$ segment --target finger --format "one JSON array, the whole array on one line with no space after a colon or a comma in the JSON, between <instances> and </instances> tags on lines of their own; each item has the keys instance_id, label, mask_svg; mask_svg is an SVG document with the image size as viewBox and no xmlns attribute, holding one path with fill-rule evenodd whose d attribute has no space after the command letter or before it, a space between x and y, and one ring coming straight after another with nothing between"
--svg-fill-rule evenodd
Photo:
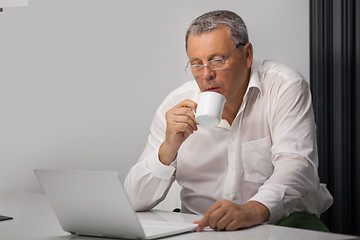
<instances>
[{"instance_id":1,"label":"finger","mask_svg":"<svg viewBox=\"0 0 360 240\"><path fill-rule=\"evenodd\" d=\"M221 217L220 215L216 223L214 228L216 229L223 230L227 229L228 225L234 220L233 215L228 211L232 211L229 209L222 209L223 211ZM210 225L211 227L211 224Z\"/></svg>"},{"instance_id":2,"label":"finger","mask_svg":"<svg viewBox=\"0 0 360 240\"><path fill-rule=\"evenodd\" d=\"M174 121L178 123L186 123L190 125L194 131L198 130L197 124L195 123L193 119L188 116L184 115L180 115L175 117L174 116Z\"/></svg>"},{"instance_id":3,"label":"finger","mask_svg":"<svg viewBox=\"0 0 360 240\"><path fill-rule=\"evenodd\" d=\"M193 126L194 130L197 130L197 123L195 119L195 115L193 111L190 108L186 107L175 107L167 112L165 116L168 121L185 122L187 122ZM186 117L188 118L183 118Z\"/></svg>"},{"instance_id":4,"label":"finger","mask_svg":"<svg viewBox=\"0 0 360 240\"><path fill-rule=\"evenodd\" d=\"M208 219L209 218L208 213L205 213L205 214L202 219L197 221L198 225L196 229L197 232L201 232L205 227L209 226Z\"/></svg>"},{"instance_id":5,"label":"finger","mask_svg":"<svg viewBox=\"0 0 360 240\"><path fill-rule=\"evenodd\" d=\"M189 108L193 111L196 111L197 103L191 100L187 99L181 102L176 106L181 107L185 107Z\"/></svg>"},{"instance_id":6,"label":"finger","mask_svg":"<svg viewBox=\"0 0 360 240\"><path fill-rule=\"evenodd\" d=\"M176 133L185 133L189 134L189 135L193 133L194 131L193 127L189 124L188 123L184 123L180 122L181 123L175 123L174 126L175 128L174 129Z\"/></svg>"},{"instance_id":7,"label":"finger","mask_svg":"<svg viewBox=\"0 0 360 240\"><path fill-rule=\"evenodd\" d=\"M227 226L226 217L226 209L222 207L221 207L217 209L216 209L210 216L208 221L209 225L212 229L216 229L223 230L224 228L224 226L223 225ZM219 225L219 222L223 219L225 220L224 224L221 225Z\"/></svg>"},{"instance_id":8,"label":"finger","mask_svg":"<svg viewBox=\"0 0 360 240\"><path fill-rule=\"evenodd\" d=\"M234 219L232 219L226 226L224 229L228 231L234 231L238 229L243 227L241 223L241 222L238 221Z\"/></svg>"},{"instance_id":9,"label":"finger","mask_svg":"<svg viewBox=\"0 0 360 240\"><path fill-rule=\"evenodd\" d=\"M192 125L193 130L197 130L198 128L195 119L195 115L191 110L191 109L185 107L173 109L166 115L168 123L169 122L186 123L188 123L191 127Z\"/></svg>"},{"instance_id":10,"label":"finger","mask_svg":"<svg viewBox=\"0 0 360 240\"><path fill-rule=\"evenodd\" d=\"M207 211L204 215L202 219L200 220L197 229L196 227L196 231L200 232L201 231L206 227L209 226L209 219L212 213L222 205L218 202L215 202Z\"/></svg>"},{"instance_id":11,"label":"finger","mask_svg":"<svg viewBox=\"0 0 360 240\"><path fill-rule=\"evenodd\" d=\"M176 115L184 115L188 116L192 119L195 120L195 114L193 110L189 107L188 106L184 106L182 107L178 107L173 110L175 110L174 113Z\"/></svg>"},{"instance_id":12,"label":"finger","mask_svg":"<svg viewBox=\"0 0 360 240\"><path fill-rule=\"evenodd\" d=\"M207 222L207 218L203 217L200 221L196 222L198 223L198 225L195 230L197 232L201 232L205 227L209 226Z\"/></svg>"}]
</instances>

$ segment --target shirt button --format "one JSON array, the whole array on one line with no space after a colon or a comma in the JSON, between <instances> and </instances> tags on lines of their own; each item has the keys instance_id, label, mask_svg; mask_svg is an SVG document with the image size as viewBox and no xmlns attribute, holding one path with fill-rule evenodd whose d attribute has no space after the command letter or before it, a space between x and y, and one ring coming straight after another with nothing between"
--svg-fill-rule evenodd
<instances>
[{"instance_id":1,"label":"shirt button","mask_svg":"<svg viewBox=\"0 0 360 240\"><path fill-rule=\"evenodd\" d=\"M225 195L226 198L229 198L230 197L230 193L228 192L226 192Z\"/></svg>"}]
</instances>

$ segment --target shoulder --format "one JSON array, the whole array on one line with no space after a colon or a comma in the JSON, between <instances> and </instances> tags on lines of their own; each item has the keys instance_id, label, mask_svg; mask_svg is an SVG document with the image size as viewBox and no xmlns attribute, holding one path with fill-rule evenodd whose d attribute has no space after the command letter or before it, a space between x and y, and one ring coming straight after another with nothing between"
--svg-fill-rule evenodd
<instances>
[{"instance_id":1,"label":"shoulder","mask_svg":"<svg viewBox=\"0 0 360 240\"><path fill-rule=\"evenodd\" d=\"M296 91L301 92L309 90L309 84L299 72L285 64L279 63L273 61L267 60L262 61L256 61L259 79L261 83L263 92L271 94L280 94L285 92L290 89L299 89Z\"/></svg>"},{"instance_id":2,"label":"shoulder","mask_svg":"<svg viewBox=\"0 0 360 240\"><path fill-rule=\"evenodd\" d=\"M266 75L271 75L269 76L274 77L280 80L289 81L306 81L303 76L299 72L285 64L280 63L269 60L266 60L262 61L257 61L259 73L263 75L263 77L266 77Z\"/></svg>"}]
</instances>

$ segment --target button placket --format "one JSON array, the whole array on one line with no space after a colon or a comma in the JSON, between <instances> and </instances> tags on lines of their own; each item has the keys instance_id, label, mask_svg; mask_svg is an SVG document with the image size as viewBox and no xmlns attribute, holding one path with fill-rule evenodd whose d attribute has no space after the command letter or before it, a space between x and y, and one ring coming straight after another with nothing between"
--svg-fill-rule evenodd
<instances>
[{"instance_id":1,"label":"button placket","mask_svg":"<svg viewBox=\"0 0 360 240\"><path fill-rule=\"evenodd\" d=\"M235 185L234 187L236 174L235 162L236 158L235 154L236 146L235 147L236 142L236 138L237 128L233 126L237 126L237 122L239 118L239 115L234 121L232 126L231 128L230 135L228 139L228 173L225 181L223 194L223 198L229 200L229 201L233 201L234 197L234 191Z\"/></svg>"}]
</instances>

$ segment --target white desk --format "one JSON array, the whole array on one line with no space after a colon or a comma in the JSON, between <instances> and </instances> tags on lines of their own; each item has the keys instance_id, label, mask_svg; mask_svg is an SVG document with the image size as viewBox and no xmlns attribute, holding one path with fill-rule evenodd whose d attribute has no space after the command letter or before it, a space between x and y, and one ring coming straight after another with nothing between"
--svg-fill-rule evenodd
<instances>
[{"instance_id":1,"label":"white desk","mask_svg":"<svg viewBox=\"0 0 360 240\"><path fill-rule=\"evenodd\" d=\"M0 240L72 240L76 239L83 240L87 239L92 240L104 240L104 238L83 237L73 236L63 231L60 226L53 211L44 195L33 193L21 193L17 194L0 194L0 214L14 217L14 220L0 221ZM163 239L176 240L236 240L240 239L249 240L278 240L276 239L286 240L290 239L295 240L312 240L310 239L326 240L355 239L351 236L290 228L282 227L271 225L261 225L248 229L229 232L218 232L212 231L196 233L188 233ZM163 220L167 220L183 222L191 222L200 218L194 215L157 211L153 212L147 212L139 213L140 219Z\"/></svg>"}]
</instances>

